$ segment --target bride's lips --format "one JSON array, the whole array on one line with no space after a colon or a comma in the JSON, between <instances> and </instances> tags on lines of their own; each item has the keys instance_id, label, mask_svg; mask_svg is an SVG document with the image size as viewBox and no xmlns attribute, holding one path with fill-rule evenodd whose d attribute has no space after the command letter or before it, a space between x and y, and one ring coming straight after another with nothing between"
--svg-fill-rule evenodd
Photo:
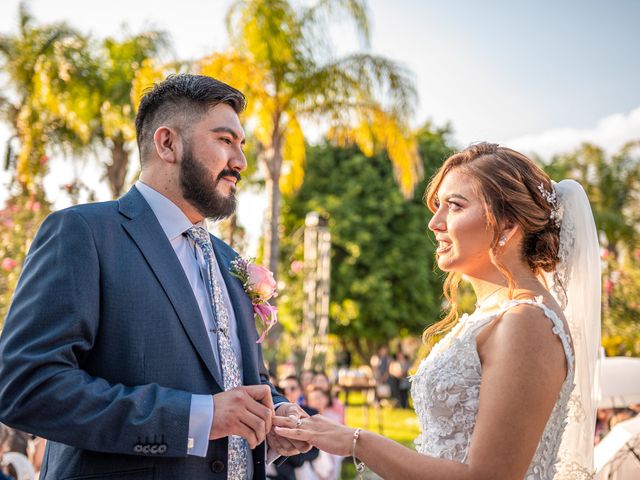
<instances>
[{"instance_id":1,"label":"bride's lips","mask_svg":"<svg viewBox=\"0 0 640 480\"><path fill-rule=\"evenodd\" d=\"M436 254L441 254L446 252L450 249L452 245L451 242L444 240L438 240L438 246L436 250Z\"/></svg>"}]
</instances>

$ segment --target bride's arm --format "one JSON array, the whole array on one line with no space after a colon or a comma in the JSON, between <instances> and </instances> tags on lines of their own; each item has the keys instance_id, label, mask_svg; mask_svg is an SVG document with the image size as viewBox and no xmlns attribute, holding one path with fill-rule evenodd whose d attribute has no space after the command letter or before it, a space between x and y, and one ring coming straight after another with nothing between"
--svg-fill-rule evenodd
<instances>
[{"instance_id":1,"label":"bride's arm","mask_svg":"<svg viewBox=\"0 0 640 480\"><path fill-rule=\"evenodd\" d=\"M566 363L561 343L551 331L551 323L537 307L522 305L512 309L493 327L483 346L483 370L478 414L466 464L435 458L420 454L393 441L368 431L362 431L356 447L356 455L372 470L385 479L466 480L522 479L529 465L556 400L566 373ZM339 455L350 456L354 429L334 424L325 419L313 417L304 421L300 429L277 428L277 432L286 436L307 441L321 449Z\"/></svg>"}]
</instances>

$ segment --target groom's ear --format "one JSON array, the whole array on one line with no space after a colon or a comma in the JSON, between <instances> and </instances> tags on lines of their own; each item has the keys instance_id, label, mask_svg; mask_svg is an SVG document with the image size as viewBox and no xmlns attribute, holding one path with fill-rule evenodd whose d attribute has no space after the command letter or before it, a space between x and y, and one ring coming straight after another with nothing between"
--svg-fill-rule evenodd
<instances>
[{"instance_id":1,"label":"groom's ear","mask_svg":"<svg viewBox=\"0 0 640 480\"><path fill-rule=\"evenodd\" d=\"M161 126L154 132L153 141L157 156L166 163L177 163L181 155L182 147L182 141L180 136L175 129L167 126Z\"/></svg>"}]
</instances>

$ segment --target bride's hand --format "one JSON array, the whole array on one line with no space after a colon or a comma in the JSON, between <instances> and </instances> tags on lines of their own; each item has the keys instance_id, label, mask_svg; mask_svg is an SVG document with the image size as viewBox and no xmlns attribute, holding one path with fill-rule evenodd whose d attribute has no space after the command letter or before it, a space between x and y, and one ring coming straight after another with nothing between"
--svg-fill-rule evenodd
<instances>
[{"instance_id":1,"label":"bride's hand","mask_svg":"<svg viewBox=\"0 0 640 480\"><path fill-rule=\"evenodd\" d=\"M312 417L301 419L297 427L293 428L284 420L274 417L273 424L278 435L294 440L307 442L315 447L332 454L344 456L350 456L351 452L353 435L355 429L347 427L331 421L322 415L314 415Z\"/></svg>"},{"instance_id":2,"label":"bride's hand","mask_svg":"<svg viewBox=\"0 0 640 480\"><path fill-rule=\"evenodd\" d=\"M267 435L267 441L269 448L273 449L280 455L290 456L309 451L313 447L305 442L282 437L276 433L273 427ZM289 427L295 427L299 419L310 417L301 407L295 404L288 403L284 403L276 409L274 418L279 422L272 422L273 426L277 425Z\"/></svg>"}]
</instances>

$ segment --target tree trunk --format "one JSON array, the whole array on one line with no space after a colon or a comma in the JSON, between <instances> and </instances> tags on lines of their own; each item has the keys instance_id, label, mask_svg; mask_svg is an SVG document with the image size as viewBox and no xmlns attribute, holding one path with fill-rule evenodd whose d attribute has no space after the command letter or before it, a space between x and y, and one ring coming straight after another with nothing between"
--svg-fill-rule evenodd
<instances>
[{"instance_id":1,"label":"tree trunk","mask_svg":"<svg viewBox=\"0 0 640 480\"><path fill-rule=\"evenodd\" d=\"M272 147L262 152L260 163L264 173L267 196L267 207L265 213L263 239L263 261L277 280L279 257L280 192L279 181L282 163L281 140L276 131L272 138ZM265 352L272 352L270 365L275 369L275 354L282 331L282 325L276 325L266 339ZM273 297L269 303L276 307L277 297ZM267 353L267 357L271 356Z\"/></svg>"},{"instance_id":2,"label":"tree trunk","mask_svg":"<svg viewBox=\"0 0 640 480\"><path fill-rule=\"evenodd\" d=\"M266 181L267 199L267 208L265 214L264 254L264 260L268 267L273 273L277 277L279 251L279 224L280 202L279 177L273 179L267 177Z\"/></svg>"},{"instance_id":3,"label":"tree trunk","mask_svg":"<svg viewBox=\"0 0 640 480\"><path fill-rule=\"evenodd\" d=\"M282 161L282 138L276 133L273 137L272 148L263 155L263 163L267 196L267 208L265 213L264 232L264 261L277 279L279 256L280 199L281 194L279 186L279 181L281 173Z\"/></svg>"},{"instance_id":4,"label":"tree trunk","mask_svg":"<svg viewBox=\"0 0 640 480\"><path fill-rule=\"evenodd\" d=\"M235 239L237 228L237 214L235 213L229 217L228 222L227 242L232 248L236 249L237 247L235 243Z\"/></svg>"},{"instance_id":5,"label":"tree trunk","mask_svg":"<svg viewBox=\"0 0 640 480\"><path fill-rule=\"evenodd\" d=\"M112 147L110 148L112 157L111 160L111 164L107 164L107 176L111 192L113 198L117 198L122 194L128 166L129 158L129 153L126 149L124 139L120 136L111 139L113 143Z\"/></svg>"}]
</instances>

